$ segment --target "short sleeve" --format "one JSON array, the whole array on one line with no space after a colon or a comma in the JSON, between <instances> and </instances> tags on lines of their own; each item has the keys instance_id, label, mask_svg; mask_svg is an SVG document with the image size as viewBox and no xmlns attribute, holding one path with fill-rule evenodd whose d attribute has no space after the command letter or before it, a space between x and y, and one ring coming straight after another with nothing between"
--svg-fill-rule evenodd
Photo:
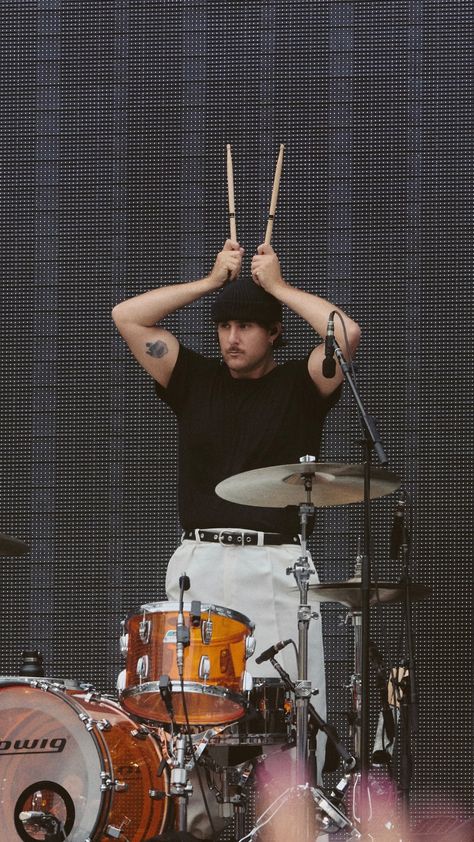
<instances>
[{"instance_id":1,"label":"short sleeve","mask_svg":"<svg viewBox=\"0 0 474 842\"><path fill-rule=\"evenodd\" d=\"M158 397L170 406L170 407L178 417L182 412L189 394L191 385L200 372L210 362L202 356L180 344L177 359L167 388L155 381L155 392Z\"/></svg>"}]
</instances>

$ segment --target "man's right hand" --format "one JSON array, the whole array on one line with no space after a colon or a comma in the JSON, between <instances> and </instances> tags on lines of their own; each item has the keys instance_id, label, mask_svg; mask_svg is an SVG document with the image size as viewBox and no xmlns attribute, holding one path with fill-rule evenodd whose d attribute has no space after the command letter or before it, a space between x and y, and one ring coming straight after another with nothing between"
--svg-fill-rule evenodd
<instances>
[{"instance_id":1,"label":"man's right hand","mask_svg":"<svg viewBox=\"0 0 474 842\"><path fill-rule=\"evenodd\" d=\"M225 243L222 250L218 253L212 270L209 276L216 289L222 287L227 281L236 279L240 273L244 250L238 242L228 239Z\"/></svg>"}]
</instances>

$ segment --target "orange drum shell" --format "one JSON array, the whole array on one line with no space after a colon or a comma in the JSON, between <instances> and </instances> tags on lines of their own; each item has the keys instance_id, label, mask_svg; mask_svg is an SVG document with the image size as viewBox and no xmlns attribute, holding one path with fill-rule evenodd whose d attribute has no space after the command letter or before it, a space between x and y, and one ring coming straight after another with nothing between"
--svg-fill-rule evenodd
<instances>
[{"instance_id":1,"label":"orange drum shell","mask_svg":"<svg viewBox=\"0 0 474 842\"><path fill-rule=\"evenodd\" d=\"M225 615L218 613L219 607L211 607L212 635L210 643L204 644L202 637L202 623L209 617L209 606L202 606L201 623L195 627L191 625L189 605L185 603L184 620L190 631L190 645L184 648L184 662L183 675L189 719L192 724L215 724L235 721L245 714L245 703L241 688L246 659L246 638L253 633L253 627L249 620L242 615L229 611ZM121 700L124 707L132 714L151 721L166 722L170 719L156 686L162 675L168 675L173 685L173 695L175 719L179 723L185 722L185 718L179 691L180 685L176 657L176 630L178 615L177 607L171 603L168 611L165 603L156 603L157 610L147 611L145 605L142 611L129 617L127 621L128 644L125 675L125 690ZM137 675L138 659L148 657L148 673L146 679ZM203 657L209 658L210 672L207 679L200 678L200 664ZM144 621L150 623L148 641L144 643L140 636L140 624Z\"/></svg>"},{"instance_id":2,"label":"orange drum shell","mask_svg":"<svg viewBox=\"0 0 474 842\"><path fill-rule=\"evenodd\" d=\"M98 730L107 751L110 755L113 779L125 784L126 790L112 793L111 804L103 812L104 826L120 826L125 815L132 822L124 831L130 842L140 842L150 836L162 833L166 825L169 805L169 778L167 768L159 778L157 773L162 757L158 741L149 733L139 728L128 715L116 702L100 697L93 697L87 702L87 694L74 694L77 701L94 720L104 719L110 723L111 729ZM109 842L110 836L101 832L99 836L94 838L94 842ZM162 792L165 797L158 800L150 797L150 790ZM134 736L131 732L138 732L142 736Z\"/></svg>"}]
</instances>

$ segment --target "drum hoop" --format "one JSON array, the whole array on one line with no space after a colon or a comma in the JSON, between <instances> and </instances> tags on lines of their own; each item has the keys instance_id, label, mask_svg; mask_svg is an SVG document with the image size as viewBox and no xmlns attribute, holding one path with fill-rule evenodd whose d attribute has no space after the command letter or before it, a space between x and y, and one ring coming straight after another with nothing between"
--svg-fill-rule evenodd
<instances>
[{"instance_id":1,"label":"drum hoop","mask_svg":"<svg viewBox=\"0 0 474 842\"><path fill-rule=\"evenodd\" d=\"M276 677L253 676L253 687L250 693L263 687L277 687L284 688L286 687L285 683L282 678Z\"/></svg>"},{"instance_id":2,"label":"drum hoop","mask_svg":"<svg viewBox=\"0 0 474 842\"><path fill-rule=\"evenodd\" d=\"M210 612L229 619L235 620L248 627L252 630L255 628L255 623L242 613L213 603L201 603L201 613ZM157 613L175 613L179 611L179 602L161 601L143 604L137 611L130 612L127 616L127 621L132 618L144 613L150 614ZM185 602L183 605L183 612L191 613L191 602Z\"/></svg>"},{"instance_id":3,"label":"drum hoop","mask_svg":"<svg viewBox=\"0 0 474 842\"><path fill-rule=\"evenodd\" d=\"M223 732L210 738L209 743L210 746L226 745L231 746L236 746L240 745L245 746L279 745L288 742L285 732L273 732L268 734L262 733L248 734L227 734ZM231 723L232 726L237 723Z\"/></svg>"},{"instance_id":4,"label":"drum hoop","mask_svg":"<svg viewBox=\"0 0 474 842\"><path fill-rule=\"evenodd\" d=\"M0 687L6 685L14 684L15 685L21 685L28 684L38 686L44 684L62 690L76 690L79 692L86 692L93 689L92 685L82 684L74 679L58 678L50 676L0 676Z\"/></svg>"},{"instance_id":5,"label":"drum hoop","mask_svg":"<svg viewBox=\"0 0 474 842\"><path fill-rule=\"evenodd\" d=\"M227 688L220 685L206 685L191 681L183 681L183 687L184 691L192 693L199 693L203 695L210 695L219 696L237 702L242 702L242 707L245 706L244 696L233 692ZM159 693L159 682L152 681L133 686L126 689L121 692L121 699L132 695L138 695L149 692ZM176 686L178 694L181 694L181 681L172 680L171 683L173 690Z\"/></svg>"}]
</instances>

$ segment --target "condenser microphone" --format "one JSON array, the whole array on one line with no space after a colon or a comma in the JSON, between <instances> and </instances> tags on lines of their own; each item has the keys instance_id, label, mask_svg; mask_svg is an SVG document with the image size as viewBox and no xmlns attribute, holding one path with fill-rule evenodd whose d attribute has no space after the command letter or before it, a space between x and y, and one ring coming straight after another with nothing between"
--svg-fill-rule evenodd
<instances>
[{"instance_id":1,"label":"condenser microphone","mask_svg":"<svg viewBox=\"0 0 474 842\"><path fill-rule=\"evenodd\" d=\"M262 652L255 660L257 664L261 664L263 662L271 659L280 651L293 641L290 639L286 639L278 642Z\"/></svg>"},{"instance_id":2,"label":"condenser microphone","mask_svg":"<svg viewBox=\"0 0 474 842\"><path fill-rule=\"evenodd\" d=\"M400 552L401 547L404 542L405 534L405 520L406 500L401 498L397 501L395 509L393 521L390 538L390 544L389 557L393 560L397 560Z\"/></svg>"},{"instance_id":3,"label":"condenser microphone","mask_svg":"<svg viewBox=\"0 0 474 842\"><path fill-rule=\"evenodd\" d=\"M190 634L188 629L184 622L183 603L184 595L184 591L190 589L190 578L184 573L179 579L180 592L176 630L176 658L178 671L178 675L182 678L184 665L184 648L189 645L190 639Z\"/></svg>"},{"instance_id":4,"label":"condenser microphone","mask_svg":"<svg viewBox=\"0 0 474 842\"><path fill-rule=\"evenodd\" d=\"M328 379L335 377L336 367L336 363L334 359L335 344L334 333L334 319L335 311L332 311L329 316L325 340L325 355L322 366L322 372L324 377Z\"/></svg>"}]
</instances>

